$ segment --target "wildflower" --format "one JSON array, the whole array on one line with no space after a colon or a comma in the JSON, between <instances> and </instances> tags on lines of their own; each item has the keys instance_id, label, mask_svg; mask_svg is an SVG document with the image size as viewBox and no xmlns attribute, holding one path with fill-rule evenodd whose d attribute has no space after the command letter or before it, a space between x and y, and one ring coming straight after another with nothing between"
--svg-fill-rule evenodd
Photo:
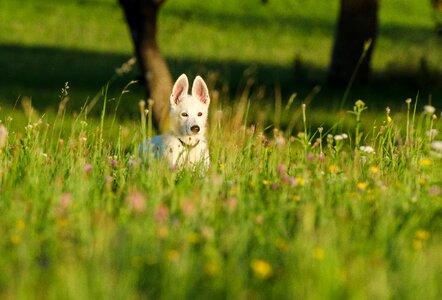
<instances>
[{"instance_id":1,"label":"wildflower","mask_svg":"<svg viewBox=\"0 0 442 300\"><path fill-rule=\"evenodd\" d=\"M10 236L10 240L12 244L17 245L19 245L21 242L21 238L18 234L14 234Z\"/></svg>"},{"instance_id":2,"label":"wildflower","mask_svg":"<svg viewBox=\"0 0 442 300\"><path fill-rule=\"evenodd\" d=\"M168 228L164 226L162 226L157 229L157 235L160 239L164 239L168 236L169 232Z\"/></svg>"},{"instance_id":3,"label":"wildflower","mask_svg":"<svg viewBox=\"0 0 442 300\"><path fill-rule=\"evenodd\" d=\"M360 149L363 152L368 153L366 154L374 153L374 149L370 146L360 146L359 150Z\"/></svg>"},{"instance_id":4,"label":"wildflower","mask_svg":"<svg viewBox=\"0 0 442 300\"><path fill-rule=\"evenodd\" d=\"M340 141L344 140L348 138L348 135L344 133L343 134L339 134L334 136L334 140L336 141Z\"/></svg>"},{"instance_id":5,"label":"wildflower","mask_svg":"<svg viewBox=\"0 0 442 300\"><path fill-rule=\"evenodd\" d=\"M180 255L178 251L176 250L169 250L166 254L167 259L172 262L177 262L179 258L179 254Z\"/></svg>"},{"instance_id":6,"label":"wildflower","mask_svg":"<svg viewBox=\"0 0 442 300\"><path fill-rule=\"evenodd\" d=\"M287 171L287 167L283 164L279 164L276 169L277 174L281 176L285 175Z\"/></svg>"},{"instance_id":7,"label":"wildflower","mask_svg":"<svg viewBox=\"0 0 442 300\"><path fill-rule=\"evenodd\" d=\"M378 173L380 169L378 168L380 167L375 166L371 166L369 170L370 170L370 172L374 174Z\"/></svg>"},{"instance_id":8,"label":"wildflower","mask_svg":"<svg viewBox=\"0 0 442 300\"><path fill-rule=\"evenodd\" d=\"M142 193L138 191L134 191L127 196L126 201L128 208L137 213L141 213L145 211L146 209L145 197Z\"/></svg>"},{"instance_id":9,"label":"wildflower","mask_svg":"<svg viewBox=\"0 0 442 300\"><path fill-rule=\"evenodd\" d=\"M361 182L357 183L357 188L361 191L363 191L367 188L368 184L367 182Z\"/></svg>"},{"instance_id":10,"label":"wildflower","mask_svg":"<svg viewBox=\"0 0 442 300\"><path fill-rule=\"evenodd\" d=\"M265 185L270 185L271 183L271 181L269 180L264 179L263 181L262 179L262 184Z\"/></svg>"},{"instance_id":11,"label":"wildflower","mask_svg":"<svg viewBox=\"0 0 442 300\"><path fill-rule=\"evenodd\" d=\"M89 163L85 165L84 168L84 172L86 173L90 173L92 171L93 167L93 165Z\"/></svg>"},{"instance_id":12,"label":"wildflower","mask_svg":"<svg viewBox=\"0 0 442 300\"><path fill-rule=\"evenodd\" d=\"M169 210L167 206L163 204L161 204L156 208L155 212L154 217L157 222L161 223L165 222L168 218L169 214Z\"/></svg>"},{"instance_id":13,"label":"wildflower","mask_svg":"<svg viewBox=\"0 0 442 300\"><path fill-rule=\"evenodd\" d=\"M295 179L297 183L301 186L304 186L305 185L305 181L304 179L300 177L296 177Z\"/></svg>"},{"instance_id":14,"label":"wildflower","mask_svg":"<svg viewBox=\"0 0 442 300\"><path fill-rule=\"evenodd\" d=\"M419 161L419 165L425 167L430 166L432 165L432 161L431 160L427 158L424 158Z\"/></svg>"},{"instance_id":15,"label":"wildflower","mask_svg":"<svg viewBox=\"0 0 442 300\"><path fill-rule=\"evenodd\" d=\"M1 124L0 125L0 150L4 148L5 147L8 135L8 132L5 126Z\"/></svg>"},{"instance_id":16,"label":"wildflower","mask_svg":"<svg viewBox=\"0 0 442 300\"><path fill-rule=\"evenodd\" d=\"M299 183L297 179L286 174L282 177L282 182L289 184L293 186L297 186Z\"/></svg>"},{"instance_id":17,"label":"wildflower","mask_svg":"<svg viewBox=\"0 0 442 300\"><path fill-rule=\"evenodd\" d=\"M19 231L23 231L26 227L26 225L23 220L21 220L21 219L17 221L17 228Z\"/></svg>"},{"instance_id":18,"label":"wildflower","mask_svg":"<svg viewBox=\"0 0 442 300\"><path fill-rule=\"evenodd\" d=\"M209 276L213 276L219 273L220 269L220 268L219 264L213 261L212 261L205 264L204 269L205 273L209 275Z\"/></svg>"},{"instance_id":19,"label":"wildflower","mask_svg":"<svg viewBox=\"0 0 442 300\"><path fill-rule=\"evenodd\" d=\"M433 141L430 146L432 150L433 150L437 151L442 152L442 141Z\"/></svg>"},{"instance_id":20,"label":"wildflower","mask_svg":"<svg viewBox=\"0 0 442 300\"><path fill-rule=\"evenodd\" d=\"M432 129L428 131L427 130L426 134L431 140L435 138L435 137L438 133L438 130L436 129Z\"/></svg>"},{"instance_id":21,"label":"wildflower","mask_svg":"<svg viewBox=\"0 0 442 300\"><path fill-rule=\"evenodd\" d=\"M315 247L313 253L313 258L318 261L319 261L323 260L325 256L325 252L322 248L318 247Z\"/></svg>"},{"instance_id":22,"label":"wildflower","mask_svg":"<svg viewBox=\"0 0 442 300\"><path fill-rule=\"evenodd\" d=\"M330 165L328 168L328 169L330 173L337 173L339 170L338 166L334 165Z\"/></svg>"},{"instance_id":23,"label":"wildflower","mask_svg":"<svg viewBox=\"0 0 442 300\"><path fill-rule=\"evenodd\" d=\"M424 108L424 113L430 115L434 114L436 110L435 107L434 107L431 105L425 105Z\"/></svg>"},{"instance_id":24,"label":"wildflower","mask_svg":"<svg viewBox=\"0 0 442 300\"><path fill-rule=\"evenodd\" d=\"M72 201L72 194L67 192L64 192L60 197L60 199L58 205L55 209L55 210L58 215L60 215L64 214L71 205Z\"/></svg>"},{"instance_id":25,"label":"wildflower","mask_svg":"<svg viewBox=\"0 0 442 300\"><path fill-rule=\"evenodd\" d=\"M428 194L431 196L440 196L442 192L441 188L437 186L435 186L431 187L428 191Z\"/></svg>"},{"instance_id":26,"label":"wildflower","mask_svg":"<svg viewBox=\"0 0 442 300\"><path fill-rule=\"evenodd\" d=\"M284 253L288 251L288 246L285 240L281 238L277 238L279 239L276 239L275 243L277 248L278 248L280 252L284 252Z\"/></svg>"},{"instance_id":27,"label":"wildflower","mask_svg":"<svg viewBox=\"0 0 442 300\"><path fill-rule=\"evenodd\" d=\"M255 259L251 261L251 267L253 271L256 275L262 279L265 279L271 276L272 274L272 266L267 262L263 260L259 259Z\"/></svg>"},{"instance_id":28,"label":"wildflower","mask_svg":"<svg viewBox=\"0 0 442 300\"><path fill-rule=\"evenodd\" d=\"M427 231L422 229L418 229L415 234L415 238L421 240L425 240L429 239L430 235L431 234Z\"/></svg>"}]
</instances>

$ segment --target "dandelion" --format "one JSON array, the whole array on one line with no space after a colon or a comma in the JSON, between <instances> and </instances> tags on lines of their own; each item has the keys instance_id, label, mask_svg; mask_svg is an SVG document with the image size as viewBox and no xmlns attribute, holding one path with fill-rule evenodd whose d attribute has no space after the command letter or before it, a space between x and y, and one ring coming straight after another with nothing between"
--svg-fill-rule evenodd
<instances>
[{"instance_id":1,"label":"dandelion","mask_svg":"<svg viewBox=\"0 0 442 300\"><path fill-rule=\"evenodd\" d=\"M323 260L325 256L325 252L322 248L318 247L315 247L313 251L313 258L318 261L322 261Z\"/></svg>"},{"instance_id":2,"label":"dandelion","mask_svg":"<svg viewBox=\"0 0 442 300\"><path fill-rule=\"evenodd\" d=\"M358 189L358 190L362 191L366 190L366 189L368 185L368 183L366 182L360 182L356 185Z\"/></svg>"},{"instance_id":3,"label":"dandelion","mask_svg":"<svg viewBox=\"0 0 442 300\"><path fill-rule=\"evenodd\" d=\"M375 166L371 166L369 170L370 170L371 173L376 174L380 171L379 167Z\"/></svg>"},{"instance_id":4,"label":"dandelion","mask_svg":"<svg viewBox=\"0 0 442 300\"><path fill-rule=\"evenodd\" d=\"M434 114L436 110L435 107L434 107L431 105L425 105L423 109L424 109L424 113L429 115L433 115Z\"/></svg>"},{"instance_id":5,"label":"dandelion","mask_svg":"<svg viewBox=\"0 0 442 300\"><path fill-rule=\"evenodd\" d=\"M145 211L146 209L145 197L142 193L138 191L134 191L127 196L126 201L128 208L137 213L141 213Z\"/></svg>"},{"instance_id":6,"label":"dandelion","mask_svg":"<svg viewBox=\"0 0 442 300\"><path fill-rule=\"evenodd\" d=\"M424 158L419 161L419 165L425 167L430 166L432 165L432 161L431 160L427 158Z\"/></svg>"},{"instance_id":7,"label":"dandelion","mask_svg":"<svg viewBox=\"0 0 442 300\"><path fill-rule=\"evenodd\" d=\"M21 242L21 238L18 234L14 234L10 236L10 240L12 244L17 245L19 245Z\"/></svg>"},{"instance_id":8,"label":"dandelion","mask_svg":"<svg viewBox=\"0 0 442 300\"><path fill-rule=\"evenodd\" d=\"M359 149L363 152L367 153L368 154L374 153L374 149L370 146L360 146Z\"/></svg>"},{"instance_id":9,"label":"dandelion","mask_svg":"<svg viewBox=\"0 0 442 300\"><path fill-rule=\"evenodd\" d=\"M272 274L272 266L267 262L263 260L259 259L255 259L251 261L251 267L253 271L255 274L256 275L262 279L266 279L270 277Z\"/></svg>"},{"instance_id":10,"label":"dandelion","mask_svg":"<svg viewBox=\"0 0 442 300\"><path fill-rule=\"evenodd\" d=\"M330 165L328 168L328 169L330 173L337 173L339 170L338 166L334 165Z\"/></svg>"},{"instance_id":11,"label":"dandelion","mask_svg":"<svg viewBox=\"0 0 442 300\"><path fill-rule=\"evenodd\" d=\"M265 185L270 185L272 182L270 180L264 179L263 181L262 179L262 184Z\"/></svg>"},{"instance_id":12,"label":"dandelion","mask_svg":"<svg viewBox=\"0 0 442 300\"><path fill-rule=\"evenodd\" d=\"M415 233L415 238L421 240L425 240L429 239L430 235L431 234L427 231L422 229L418 229Z\"/></svg>"}]
</instances>

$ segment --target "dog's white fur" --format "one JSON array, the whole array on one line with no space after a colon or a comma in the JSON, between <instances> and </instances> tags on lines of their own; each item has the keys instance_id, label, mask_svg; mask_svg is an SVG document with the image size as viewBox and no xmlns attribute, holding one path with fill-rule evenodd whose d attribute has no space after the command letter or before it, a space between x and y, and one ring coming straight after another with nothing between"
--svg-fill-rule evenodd
<instances>
[{"instance_id":1,"label":"dog's white fur","mask_svg":"<svg viewBox=\"0 0 442 300\"><path fill-rule=\"evenodd\" d=\"M170 130L167 134L152 137L140 145L140 153L144 156L153 151L156 157L165 157L171 165L178 167L187 166L195 166L199 164L206 168L209 166L210 160L209 152L207 142L205 136L210 99L207 86L203 79L199 76L196 77L192 86L192 94L188 94L189 83L186 75L182 74L176 81L173 87L170 99Z\"/></svg>"}]
</instances>

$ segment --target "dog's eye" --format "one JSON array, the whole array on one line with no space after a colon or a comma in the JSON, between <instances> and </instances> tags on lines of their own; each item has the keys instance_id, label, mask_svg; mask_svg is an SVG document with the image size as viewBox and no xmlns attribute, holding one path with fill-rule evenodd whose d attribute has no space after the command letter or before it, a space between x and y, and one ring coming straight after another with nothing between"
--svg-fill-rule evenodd
<instances>
[{"instance_id":1,"label":"dog's eye","mask_svg":"<svg viewBox=\"0 0 442 300\"><path fill-rule=\"evenodd\" d=\"M188 114L185 112L184 112L180 114L182 115L180 116L184 117L188 117Z\"/></svg>"},{"instance_id":2,"label":"dog's eye","mask_svg":"<svg viewBox=\"0 0 442 300\"><path fill-rule=\"evenodd\" d=\"M200 112L199 111L198 116L202 116L203 114L204 113Z\"/></svg>"}]
</instances>

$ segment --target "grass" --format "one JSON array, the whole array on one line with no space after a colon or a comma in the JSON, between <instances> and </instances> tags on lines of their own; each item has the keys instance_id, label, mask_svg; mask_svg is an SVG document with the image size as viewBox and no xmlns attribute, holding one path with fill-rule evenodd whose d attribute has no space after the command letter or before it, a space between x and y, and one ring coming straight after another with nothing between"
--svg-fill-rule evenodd
<instances>
[{"instance_id":1,"label":"grass","mask_svg":"<svg viewBox=\"0 0 442 300\"><path fill-rule=\"evenodd\" d=\"M291 135L274 129L271 135L263 133L264 128L246 125L247 107L242 101L231 110L213 102L210 129L211 167L203 177L185 170L171 170L164 160L151 161L148 166L133 154L143 134L138 121L111 126L113 112L106 109L106 97L100 100L104 118L94 122L83 110L75 119L61 107L58 115L38 116L30 105L26 106L27 121L4 117L1 134L8 130L7 140L1 144L0 161L1 218L0 223L0 264L5 275L0 277L0 294L2 298L119 298L271 298L286 299L363 298L438 299L442 293L439 283L442 279L442 223L440 217L442 206L440 150L432 149L427 130L440 129L440 122L421 112L421 105L404 103L405 114L378 115L376 124L366 123L364 102L357 102L352 113L345 116L351 126L333 137L324 130L309 129L311 112L305 108L305 130ZM290 112L302 111L300 105L293 105ZM374 148L358 149L357 144Z\"/></svg>"}]
</instances>

